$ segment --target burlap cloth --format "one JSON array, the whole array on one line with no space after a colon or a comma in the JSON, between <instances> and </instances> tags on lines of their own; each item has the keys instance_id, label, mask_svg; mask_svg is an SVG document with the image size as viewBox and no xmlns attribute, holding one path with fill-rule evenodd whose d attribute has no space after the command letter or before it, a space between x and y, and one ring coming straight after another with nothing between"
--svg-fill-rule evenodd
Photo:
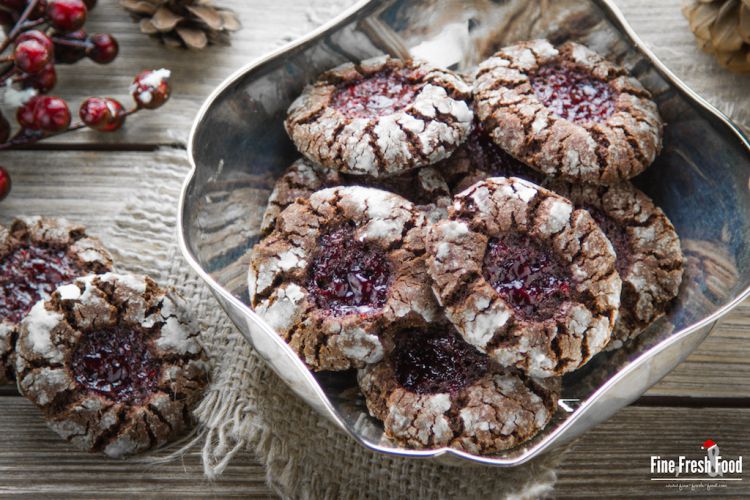
<instances>
[{"instance_id":1,"label":"burlap cloth","mask_svg":"<svg viewBox=\"0 0 750 500\"><path fill-rule=\"evenodd\" d=\"M551 455L521 468L507 469L443 466L422 460L393 458L366 450L295 396L255 353L230 322L211 295L209 289L192 271L182 257L176 243L176 209L181 185L189 170L185 150L162 150L153 155L148 164L137 166L143 185L138 196L128 201L105 236L121 269L148 274L164 284L175 287L189 302L193 314L202 325L204 343L213 363L213 380L204 400L195 412L200 423L192 446L201 446L205 473L210 479L219 477L237 453L249 449L265 466L268 485L283 498L369 498L508 497L535 498L550 492L556 479L554 468L559 458Z\"/></svg>"}]
</instances>

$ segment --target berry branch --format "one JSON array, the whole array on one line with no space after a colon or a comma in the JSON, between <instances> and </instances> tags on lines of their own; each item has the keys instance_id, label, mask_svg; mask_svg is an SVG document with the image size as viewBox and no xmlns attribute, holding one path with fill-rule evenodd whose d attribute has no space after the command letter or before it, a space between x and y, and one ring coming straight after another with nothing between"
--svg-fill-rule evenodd
<instances>
[{"instance_id":1,"label":"berry branch","mask_svg":"<svg viewBox=\"0 0 750 500\"><path fill-rule=\"evenodd\" d=\"M119 51L118 43L112 35L104 33L88 34L83 30L88 10L96 6L96 0L0 0L0 23L8 36L0 44L0 86L4 87L5 101L16 107L16 117L19 127L13 134L9 121L0 112L0 150L11 149L84 128L89 128L102 132L111 132L121 129L127 117L146 109L153 110L163 105L170 96L169 78L171 73L165 69L145 71L136 76L129 90L135 103L128 109L116 99L109 97L90 97L81 104L78 111L79 120L73 122L69 105L62 97L47 95L57 84L56 64L73 64L87 57L97 64L108 64L115 59ZM6 170L0 166L0 201L10 193L11 181Z\"/></svg>"}]
</instances>

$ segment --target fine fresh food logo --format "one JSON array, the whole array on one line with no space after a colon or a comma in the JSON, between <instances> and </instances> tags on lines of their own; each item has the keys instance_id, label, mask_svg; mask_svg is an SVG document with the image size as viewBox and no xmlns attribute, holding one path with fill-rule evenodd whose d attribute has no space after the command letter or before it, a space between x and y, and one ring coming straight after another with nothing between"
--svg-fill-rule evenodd
<instances>
[{"instance_id":1,"label":"fine fresh food logo","mask_svg":"<svg viewBox=\"0 0 750 500\"><path fill-rule=\"evenodd\" d=\"M743 465L743 457L721 457L719 445L709 438L699 448L705 451L705 456L698 458L692 458L682 455L675 458L667 458L654 455L650 457L651 481L670 481L675 484L667 485L681 490L686 489L687 485L677 484L683 481L704 481L708 482L731 481L742 481ZM712 487L725 487L725 485L720 486L716 482ZM689 488L695 490L695 486Z\"/></svg>"}]
</instances>

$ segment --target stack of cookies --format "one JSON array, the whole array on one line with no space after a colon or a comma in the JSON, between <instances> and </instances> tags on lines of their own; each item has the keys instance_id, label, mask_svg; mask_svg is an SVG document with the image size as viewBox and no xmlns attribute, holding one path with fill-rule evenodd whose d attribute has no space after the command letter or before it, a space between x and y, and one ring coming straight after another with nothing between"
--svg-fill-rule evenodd
<instances>
[{"instance_id":1,"label":"stack of cookies","mask_svg":"<svg viewBox=\"0 0 750 500\"><path fill-rule=\"evenodd\" d=\"M357 378L370 413L384 423L384 437L400 447L451 447L478 454L496 453L529 440L551 421L561 389L560 377L579 368L599 352L620 347L665 313L682 280L683 258L677 233L665 214L628 181L651 165L661 146L663 123L648 91L625 71L583 46L570 42L556 48L543 39L506 47L479 65L469 84L457 74L425 63L381 57L338 67L321 75L289 108L285 127L302 156L278 179L263 219L264 238L253 249L249 274L249 294L254 311L273 327L312 371L357 369Z\"/></svg>"}]
</instances>

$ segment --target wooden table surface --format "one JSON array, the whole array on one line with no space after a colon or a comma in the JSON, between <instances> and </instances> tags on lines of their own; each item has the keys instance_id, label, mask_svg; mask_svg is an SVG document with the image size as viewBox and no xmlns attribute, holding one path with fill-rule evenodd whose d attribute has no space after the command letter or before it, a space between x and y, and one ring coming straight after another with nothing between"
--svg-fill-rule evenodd
<instances>
[{"instance_id":1,"label":"wooden table surface","mask_svg":"<svg viewBox=\"0 0 750 500\"><path fill-rule=\"evenodd\" d=\"M162 111L135 118L121 133L104 136L84 131L22 151L0 153L0 162L10 170L14 183L13 195L0 205L0 220L6 221L17 214L61 215L88 225L93 234L102 233L139 183L137 165L154 160L158 146L183 147L194 115L209 92L231 72L252 59L291 40L338 13L324 0L276 0L272 2L241 0L217 0L239 12L245 28L233 37L233 47L212 49L201 53L168 51L140 33L114 1L99 2L86 29L113 33L120 41L121 55L111 66L96 66L88 62L59 69L60 87L55 91L76 103L89 95L112 95L125 98L131 78L141 68L166 66L173 69L174 97ZM676 493L649 481L649 456L684 456L709 437L720 444L724 456L750 455L750 303L745 303L724 318L698 350L637 402L587 434L571 450L560 469L555 496L663 496ZM35 409L10 386L0 388L0 495L94 496L115 495L224 496L269 497L263 468L249 452L238 456L219 481L205 481L197 453L188 454L181 462L149 467L113 461L75 451L45 427ZM747 129L750 124L750 77L732 76L719 69L708 56L698 52L679 9L682 0L615 0L639 34L677 75ZM745 481L711 493L750 497L750 474Z\"/></svg>"}]
</instances>

